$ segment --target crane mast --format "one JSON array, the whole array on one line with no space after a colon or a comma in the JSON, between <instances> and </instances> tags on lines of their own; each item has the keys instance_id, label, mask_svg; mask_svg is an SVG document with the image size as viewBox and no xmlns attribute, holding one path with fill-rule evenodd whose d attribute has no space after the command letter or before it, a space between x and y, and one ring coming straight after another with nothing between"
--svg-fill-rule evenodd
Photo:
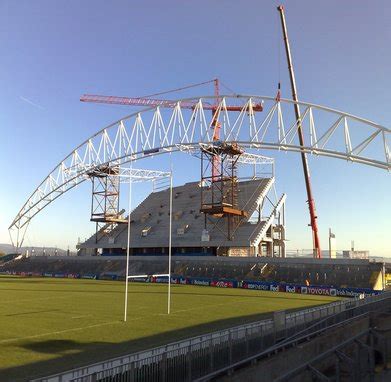
<instances>
[{"instance_id":1,"label":"crane mast","mask_svg":"<svg viewBox=\"0 0 391 382\"><path fill-rule=\"evenodd\" d=\"M298 103L298 99L294 72L286 24L284 11L284 7L280 4L277 8L280 13L280 16L287 59L292 93L292 99L296 102L294 105L295 114L297 122L298 135L301 148L304 147L304 138L302 129L300 108ZM316 209L311 187L310 175L306 152L301 149L301 157L304 175L308 201L310 216L310 224L312 229L313 241L313 256L316 258L321 258L321 252L317 221Z\"/></svg>"}]
</instances>

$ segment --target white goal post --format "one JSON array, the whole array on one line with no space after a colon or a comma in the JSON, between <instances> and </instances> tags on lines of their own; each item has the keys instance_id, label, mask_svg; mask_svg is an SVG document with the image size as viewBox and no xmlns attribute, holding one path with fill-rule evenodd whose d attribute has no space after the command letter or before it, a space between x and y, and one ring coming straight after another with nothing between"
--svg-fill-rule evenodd
<instances>
[{"instance_id":1,"label":"white goal post","mask_svg":"<svg viewBox=\"0 0 391 382\"><path fill-rule=\"evenodd\" d=\"M128 300L128 287L129 279L145 278L150 276L155 277L168 277L167 314L170 314L171 302L171 277L172 235L172 189L173 185L172 178L172 167L170 172L153 171L147 170L137 170L132 168L132 162L130 162L130 168L126 171L122 171L119 176L121 180L126 179L129 184L128 218L127 240L126 259L125 297L124 306L124 322L127 322ZM169 237L168 260L168 274L140 275L129 275L130 248L131 242L130 238L131 226L132 196L132 183L135 182L154 181L165 178L169 178L169 186L170 190L169 195Z\"/></svg>"}]
</instances>

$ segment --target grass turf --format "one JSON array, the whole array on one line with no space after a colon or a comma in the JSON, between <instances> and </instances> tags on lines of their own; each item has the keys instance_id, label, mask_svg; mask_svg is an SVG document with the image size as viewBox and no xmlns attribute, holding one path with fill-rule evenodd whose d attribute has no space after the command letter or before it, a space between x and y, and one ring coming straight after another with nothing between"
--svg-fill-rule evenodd
<instances>
[{"instance_id":1,"label":"grass turf","mask_svg":"<svg viewBox=\"0 0 391 382\"><path fill-rule=\"evenodd\" d=\"M126 323L122 322L124 303L124 283L106 281L34 278L0 277L0 381L22 381L51 374L120 355L160 345L204 333L265 318L274 311L283 309L290 310L309 307L333 301L337 298L237 289L228 289L179 285L172 285L172 306L171 315L167 316L167 285L130 283L128 319Z\"/></svg>"}]
</instances>

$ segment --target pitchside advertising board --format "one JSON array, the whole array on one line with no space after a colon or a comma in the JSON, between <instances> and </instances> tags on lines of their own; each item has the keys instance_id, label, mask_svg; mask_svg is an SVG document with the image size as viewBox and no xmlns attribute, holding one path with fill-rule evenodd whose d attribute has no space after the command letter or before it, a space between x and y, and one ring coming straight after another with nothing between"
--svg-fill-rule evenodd
<instances>
[{"instance_id":1,"label":"pitchside advertising board","mask_svg":"<svg viewBox=\"0 0 391 382\"><path fill-rule=\"evenodd\" d=\"M180 277L172 277L171 280L172 283L175 284L188 284L188 280L186 278Z\"/></svg>"},{"instance_id":2,"label":"pitchside advertising board","mask_svg":"<svg viewBox=\"0 0 391 382\"><path fill-rule=\"evenodd\" d=\"M295 293L315 295L350 297L359 297L363 295L376 295L382 293L382 291L378 291L368 288L338 288L327 286L306 286L294 284L278 283L259 281L249 281L247 280L239 281L232 279L221 279L199 278L179 276L172 276L170 281L174 284L186 284L202 286L208 286L224 288L238 288L276 292ZM108 275L112 280L112 275L102 274L85 274L85 275L61 273L43 273L9 272L0 272L2 274L25 276L32 276L64 278L102 279L107 279ZM168 283L168 276L162 276L156 277L148 276L143 278L135 278L131 281L141 282L164 283Z\"/></svg>"},{"instance_id":3,"label":"pitchside advertising board","mask_svg":"<svg viewBox=\"0 0 391 382\"><path fill-rule=\"evenodd\" d=\"M323 287L319 287L303 286L301 287L300 288L300 293L305 294L320 295L333 296L337 296L337 292L335 288Z\"/></svg>"},{"instance_id":4,"label":"pitchside advertising board","mask_svg":"<svg viewBox=\"0 0 391 382\"><path fill-rule=\"evenodd\" d=\"M210 284L211 286L225 288L237 288L237 281L235 280L212 280Z\"/></svg>"},{"instance_id":5,"label":"pitchside advertising board","mask_svg":"<svg viewBox=\"0 0 391 382\"><path fill-rule=\"evenodd\" d=\"M210 286L211 279L202 279L192 278L190 279L189 280L189 284L203 286Z\"/></svg>"},{"instance_id":6,"label":"pitchside advertising board","mask_svg":"<svg viewBox=\"0 0 391 382\"><path fill-rule=\"evenodd\" d=\"M324 286L307 286L288 284L280 284L264 282L250 281L240 281L237 286L245 289L262 290L276 292L296 293L305 294L318 295L331 296L335 296L358 297L363 294L368 295L373 295L381 293L381 291L377 291L367 288L336 288Z\"/></svg>"}]
</instances>

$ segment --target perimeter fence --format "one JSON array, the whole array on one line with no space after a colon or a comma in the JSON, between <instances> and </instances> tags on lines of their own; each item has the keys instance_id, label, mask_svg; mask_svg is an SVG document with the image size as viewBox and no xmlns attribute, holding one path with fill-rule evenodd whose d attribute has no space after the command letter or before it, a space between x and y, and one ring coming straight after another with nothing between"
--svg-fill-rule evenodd
<instances>
[{"instance_id":1,"label":"perimeter fence","mask_svg":"<svg viewBox=\"0 0 391 382\"><path fill-rule=\"evenodd\" d=\"M334 302L320 307L316 307L286 314L285 311L274 312L273 318L231 328L207 334L148 350L112 359L59 374L34 380L34 382L167 382L192 381L203 377L241 361L254 357L275 345L301 335L327 327L364 313L378 310L391 305L391 291L361 299L358 298Z\"/></svg>"}]
</instances>

